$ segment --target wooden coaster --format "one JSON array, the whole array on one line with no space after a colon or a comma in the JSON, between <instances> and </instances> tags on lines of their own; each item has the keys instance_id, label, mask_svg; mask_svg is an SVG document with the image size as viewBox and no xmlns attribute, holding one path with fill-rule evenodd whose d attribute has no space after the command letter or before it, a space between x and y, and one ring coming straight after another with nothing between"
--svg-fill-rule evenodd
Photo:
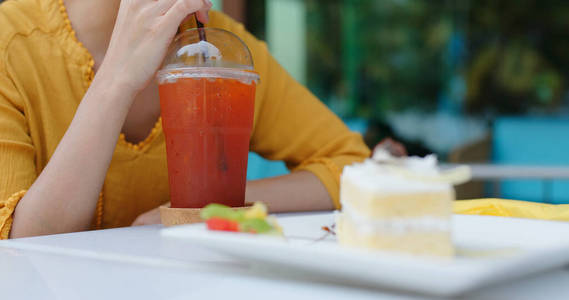
<instances>
[{"instance_id":1,"label":"wooden coaster","mask_svg":"<svg viewBox=\"0 0 569 300\"><path fill-rule=\"evenodd\" d=\"M203 222L203 221L200 215L202 209L198 208L171 208L169 204L167 205L160 206L160 213L161 221L164 226L170 226L186 224L190 224L199 223ZM244 207L233 208L235 209L246 209L250 207L250 204L248 204Z\"/></svg>"},{"instance_id":2,"label":"wooden coaster","mask_svg":"<svg viewBox=\"0 0 569 300\"><path fill-rule=\"evenodd\" d=\"M188 224L199 223L203 221L200 216L201 209L197 208L172 208L169 206L160 206L160 213L161 221L164 226L171 226L184 224Z\"/></svg>"}]
</instances>

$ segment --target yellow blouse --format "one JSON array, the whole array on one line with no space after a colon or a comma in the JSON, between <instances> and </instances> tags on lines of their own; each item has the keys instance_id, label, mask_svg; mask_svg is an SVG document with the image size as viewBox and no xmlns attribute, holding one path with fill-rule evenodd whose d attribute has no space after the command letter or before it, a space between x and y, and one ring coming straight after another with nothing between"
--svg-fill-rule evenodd
<instances>
[{"instance_id":1,"label":"yellow blouse","mask_svg":"<svg viewBox=\"0 0 569 300\"><path fill-rule=\"evenodd\" d=\"M76 110L93 77L93 58L76 38L61 0L9 0L0 5L0 238L8 238L15 207L47 163L72 120ZM269 159L285 161L290 170L311 170L323 183L338 206L339 175L345 165L362 160L369 155L369 151L358 134L349 131L342 122L304 87L295 81L275 60L269 53L266 44L256 39L239 24L219 12L212 12L209 26L227 29L241 37L251 50L257 71L261 78L256 97L254 125L250 149ZM169 201L169 196L164 137L159 119L145 141L135 145L125 141L124 135L120 136L103 187L93 222L93 228L109 228L129 225L140 214Z\"/></svg>"}]
</instances>

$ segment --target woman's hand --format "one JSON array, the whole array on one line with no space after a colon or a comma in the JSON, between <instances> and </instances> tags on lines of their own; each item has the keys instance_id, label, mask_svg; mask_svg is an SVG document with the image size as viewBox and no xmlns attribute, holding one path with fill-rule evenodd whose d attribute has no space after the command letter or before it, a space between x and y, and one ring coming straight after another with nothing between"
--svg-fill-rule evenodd
<instances>
[{"instance_id":1,"label":"woman's hand","mask_svg":"<svg viewBox=\"0 0 569 300\"><path fill-rule=\"evenodd\" d=\"M399 157L403 157L408 155L406 147L401 143L389 137L387 137L380 141L375 147L373 152L378 149L384 149L389 152L392 156Z\"/></svg>"},{"instance_id":2,"label":"woman's hand","mask_svg":"<svg viewBox=\"0 0 569 300\"><path fill-rule=\"evenodd\" d=\"M104 59L98 73L106 74L108 78L112 78L130 93L135 94L145 87L158 69L175 34L179 25L188 15L196 13L200 21L206 23L208 19L208 12L212 5L211 0L122 0L109 46Z\"/></svg>"},{"instance_id":3,"label":"woman's hand","mask_svg":"<svg viewBox=\"0 0 569 300\"><path fill-rule=\"evenodd\" d=\"M138 216L132 224L131 226L140 226L145 225L160 224L161 222L160 213L159 208L155 208L142 214Z\"/></svg>"}]
</instances>

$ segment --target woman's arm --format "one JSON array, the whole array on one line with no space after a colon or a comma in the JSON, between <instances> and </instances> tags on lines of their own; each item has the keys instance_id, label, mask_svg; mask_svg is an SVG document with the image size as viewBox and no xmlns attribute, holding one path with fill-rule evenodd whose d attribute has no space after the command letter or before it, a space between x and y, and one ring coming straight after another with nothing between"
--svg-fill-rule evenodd
<instances>
[{"instance_id":1,"label":"woman's arm","mask_svg":"<svg viewBox=\"0 0 569 300\"><path fill-rule=\"evenodd\" d=\"M107 169L112 157L121 126L129 107L129 103L133 98L132 92L125 95L123 86L119 83L112 83L108 78L113 74L107 74L105 70L101 69L79 106L73 120L50 160L42 172L18 204L14 213L14 218L10 238L85 230L89 228L90 222ZM122 101L122 105L116 105Z\"/></svg>"},{"instance_id":2,"label":"woman's arm","mask_svg":"<svg viewBox=\"0 0 569 300\"><path fill-rule=\"evenodd\" d=\"M327 190L320 180L312 173L307 171L298 171L293 173L281 176L253 181L248 181L246 189L246 203L262 202L267 205L271 213L284 212L313 211L324 210L334 210L334 205ZM156 224L161 223L159 208L156 208L138 216L132 225L134 226Z\"/></svg>"},{"instance_id":3,"label":"woman's arm","mask_svg":"<svg viewBox=\"0 0 569 300\"><path fill-rule=\"evenodd\" d=\"M247 184L246 195L246 202L250 203L257 202L262 202L266 204L271 212L292 212L303 211L334 210L334 205L327 190L320 180L311 172L307 171L298 171L287 175L276 177L252 181Z\"/></svg>"},{"instance_id":4,"label":"woman's arm","mask_svg":"<svg viewBox=\"0 0 569 300\"><path fill-rule=\"evenodd\" d=\"M106 56L89 89L85 95L69 127L50 160L40 175L16 206L10 237L19 237L87 230L92 222L91 218L122 126L135 96L149 82L159 66L171 41L175 34L178 26L187 15L198 11L202 21L207 21L207 11L211 6L210 1L198 0L122 0L113 33Z\"/></svg>"}]
</instances>

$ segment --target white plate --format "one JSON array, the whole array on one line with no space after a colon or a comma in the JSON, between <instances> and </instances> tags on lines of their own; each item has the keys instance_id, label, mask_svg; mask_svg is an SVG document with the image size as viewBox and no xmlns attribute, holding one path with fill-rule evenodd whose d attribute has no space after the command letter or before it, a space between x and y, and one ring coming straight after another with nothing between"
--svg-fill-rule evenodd
<instances>
[{"instance_id":1,"label":"white plate","mask_svg":"<svg viewBox=\"0 0 569 300\"><path fill-rule=\"evenodd\" d=\"M325 233L320 227L334 224L334 214L330 213L279 217L279 222L283 226L286 239L282 239L257 235L208 231L203 224L178 226L161 230L163 236L181 239L196 245L200 245L243 260L271 267L286 267L341 281L349 284L370 285L404 290L435 295L449 296L461 294L483 286L562 266L569 263L569 223L481 216L469 216L457 215L453 217L453 239L460 255L451 259L423 257L387 252L370 252L344 248L337 244L334 237Z\"/></svg>"}]
</instances>

